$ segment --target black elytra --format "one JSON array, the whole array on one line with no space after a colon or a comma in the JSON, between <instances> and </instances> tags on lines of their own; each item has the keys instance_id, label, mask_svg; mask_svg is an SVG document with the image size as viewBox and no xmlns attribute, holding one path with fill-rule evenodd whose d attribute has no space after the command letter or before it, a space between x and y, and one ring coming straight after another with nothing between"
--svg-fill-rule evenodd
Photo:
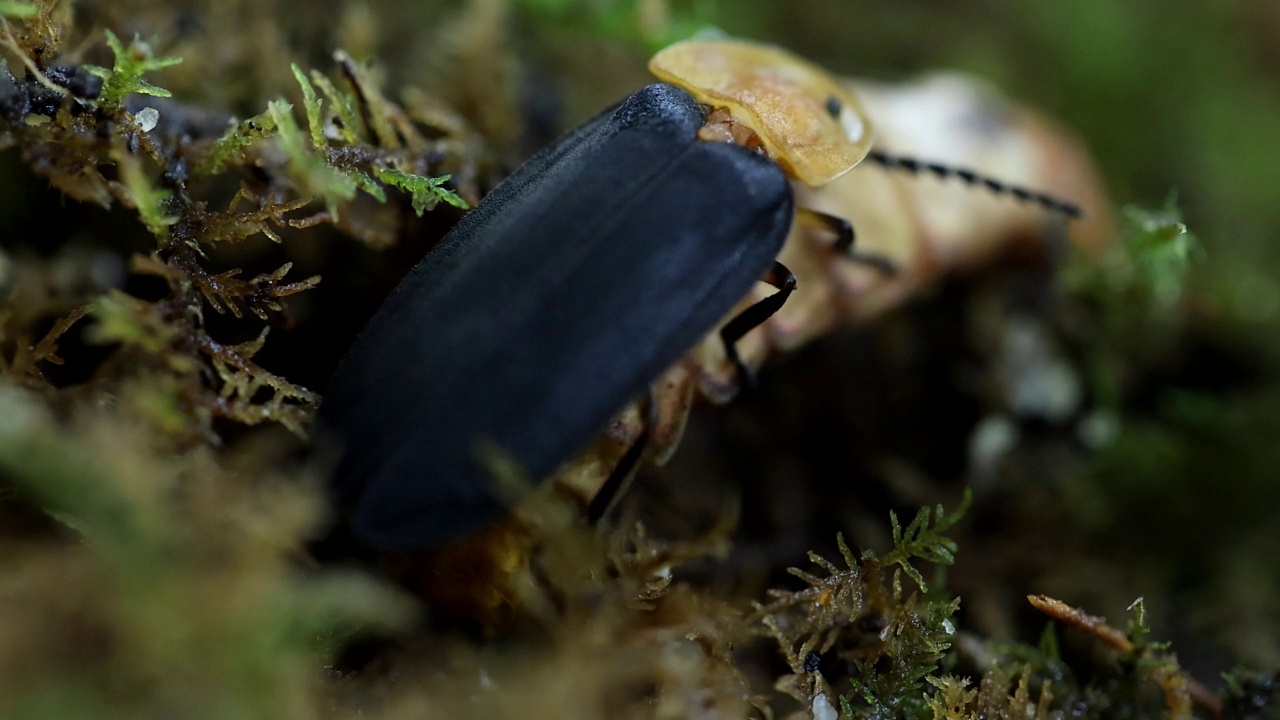
<instances>
[{"instance_id":1,"label":"black elytra","mask_svg":"<svg viewBox=\"0 0 1280 720\"><path fill-rule=\"evenodd\" d=\"M646 87L542 151L498 187L404 278L365 328L337 370L320 409L321 437L333 437L343 451L330 485L358 541L378 549L409 550L436 547L479 530L506 515L507 507L492 495L492 479L475 454L478 441L490 443L537 481L585 447L613 416L716 326L764 275L779 275L774 263L794 218L794 200L787 179L775 163L743 147L697 139L705 112L688 93L668 84ZM756 325L781 304L789 287L766 299L752 317Z\"/></svg>"}]
</instances>

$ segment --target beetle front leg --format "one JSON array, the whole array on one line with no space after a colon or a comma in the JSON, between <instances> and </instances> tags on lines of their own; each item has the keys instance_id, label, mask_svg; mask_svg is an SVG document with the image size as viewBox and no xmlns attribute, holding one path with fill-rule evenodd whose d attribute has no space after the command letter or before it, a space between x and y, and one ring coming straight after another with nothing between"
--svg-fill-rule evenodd
<instances>
[{"instance_id":1,"label":"beetle front leg","mask_svg":"<svg viewBox=\"0 0 1280 720\"><path fill-rule=\"evenodd\" d=\"M761 325L782 307L797 285L795 275L783 264L775 261L771 271L761 280L778 289L778 291L756 302L735 316L721 329L720 334L727 358L733 363L742 385L752 388L755 384L754 373L743 363L736 348L736 342L748 332Z\"/></svg>"},{"instance_id":2,"label":"beetle front leg","mask_svg":"<svg viewBox=\"0 0 1280 720\"><path fill-rule=\"evenodd\" d=\"M854 249L856 236L852 225L849 220L808 208L797 208L796 213L796 221L806 226L825 230L837 236L833 247L849 259L872 267L889 276L898 275L898 267L896 263L883 255L872 253L867 253Z\"/></svg>"}]
</instances>

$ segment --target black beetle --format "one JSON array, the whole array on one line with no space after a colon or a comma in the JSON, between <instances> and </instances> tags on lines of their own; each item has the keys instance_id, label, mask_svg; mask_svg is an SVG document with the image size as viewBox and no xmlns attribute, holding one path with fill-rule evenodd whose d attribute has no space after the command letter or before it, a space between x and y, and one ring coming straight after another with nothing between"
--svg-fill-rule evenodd
<instances>
[{"instance_id":1,"label":"black beetle","mask_svg":"<svg viewBox=\"0 0 1280 720\"><path fill-rule=\"evenodd\" d=\"M827 227L850 258L893 273L892 263L852 251L853 229L844 219L795 207L788 175L813 186L828 182L852 168L870 152L870 128L855 96L825 72L776 48L732 41L679 43L656 56L651 66L662 78L682 85L651 84L542 151L499 186L406 276L368 325L338 369L320 410L321 425L336 433L344 451L331 485L360 543L384 550L425 550L465 536L503 517L507 507L497 499L479 452L481 444L495 447L534 480L544 479L584 446L615 414L723 320L761 278L778 289L734 316L719 330L728 357L747 378L733 344L779 309L796 285L792 273L775 260L796 217ZM605 486L616 490L618 471Z\"/></svg>"},{"instance_id":2,"label":"black beetle","mask_svg":"<svg viewBox=\"0 0 1280 720\"><path fill-rule=\"evenodd\" d=\"M505 514L476 455L476 441L490 441L536 480L546 476L581 447L616 413L719 322L763 275L770 274L780 289L724 326L729 343L780 307L793 283L784 267L770 270L791 226L794 210L789 181L776 164L743 146L698 141L705 111L688 93L667 84L650 85L541 152L498 187L407 275L370 322L336 372L321 409L321 425L337 430L345 449L332 484L360 542L387 550L433 547L475 531Z\"/></svg>"}]
</instances>

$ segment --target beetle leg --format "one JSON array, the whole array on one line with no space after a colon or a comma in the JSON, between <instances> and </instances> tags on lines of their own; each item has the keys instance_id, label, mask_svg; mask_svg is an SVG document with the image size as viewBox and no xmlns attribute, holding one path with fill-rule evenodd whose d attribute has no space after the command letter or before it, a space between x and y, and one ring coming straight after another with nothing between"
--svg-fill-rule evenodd
<instances>
[{"instance_id":1,"label":"beetle leg","mask_svg":"<svg viewBox=\"0 0 1280 720\"><path fill-rule=\"evenodd\" d=\"M640 435L615 466L588 505L588 521L593 524L597 523L613 509L629 487L639 466L639 462L647 446L658 421L658 405L651 388L643 400L645 419Z\"/></svg>"},{"instance_id":2,"label":"beetle leg","mask_svg":"<svg viewBox=\"0 0 1280 720\"><path fill-rule=\"evenodd\" d=\"M754 373L743 363L736 348L736 342L748 332L762 324L781 308L797 285L795 275L783 264L775 261L771 271L761 280L777 288L776 292L751 305L735 316L721 329L720 335L725 347L726 356L735 367L741 383L745 386L752 387L756 384Z\"/></svg>"},{"instance_id":3,"label":"beetle leg","mask_svg":"<svg viewBox=\"0 0 1280 720\"><path fill-rule=\"evenodd\" d=\"M855 250L854 245L856 237L853 227L849 220L808 208L796 208L796 219L804 225L827 230L837 237L833 247L849 259L872 267L887 275L893 276L898 274L898 265L883 255Z\"/></svg>"}]
</instances>

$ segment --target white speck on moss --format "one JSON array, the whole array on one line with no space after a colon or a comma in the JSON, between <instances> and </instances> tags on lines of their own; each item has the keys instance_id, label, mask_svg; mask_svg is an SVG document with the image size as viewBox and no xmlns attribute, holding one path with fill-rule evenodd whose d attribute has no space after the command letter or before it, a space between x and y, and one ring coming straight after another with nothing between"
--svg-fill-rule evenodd
<instances>
[{"instance_id":1,"label":"white speck on moss","mask_svg":"<svg viewBox=\"0 0 1280 720\"><path fill-rule=\"evenodd\" d=\"M838 713L828 700L825 695L820 693L814 697L811 710L814 720L838 720Z\"/></svg>"},{"instance_id":2,"label":"white speck on moss","mask_svg":"<svg viewBox=\"0 0 1280 720\"><path fill-rule=\"evenodd\" d=\"M159 118L159 113L155 108L147 107L138 112L134 117L143 132L149 132L157 126Z\"/></svg>"}]
</instances>

